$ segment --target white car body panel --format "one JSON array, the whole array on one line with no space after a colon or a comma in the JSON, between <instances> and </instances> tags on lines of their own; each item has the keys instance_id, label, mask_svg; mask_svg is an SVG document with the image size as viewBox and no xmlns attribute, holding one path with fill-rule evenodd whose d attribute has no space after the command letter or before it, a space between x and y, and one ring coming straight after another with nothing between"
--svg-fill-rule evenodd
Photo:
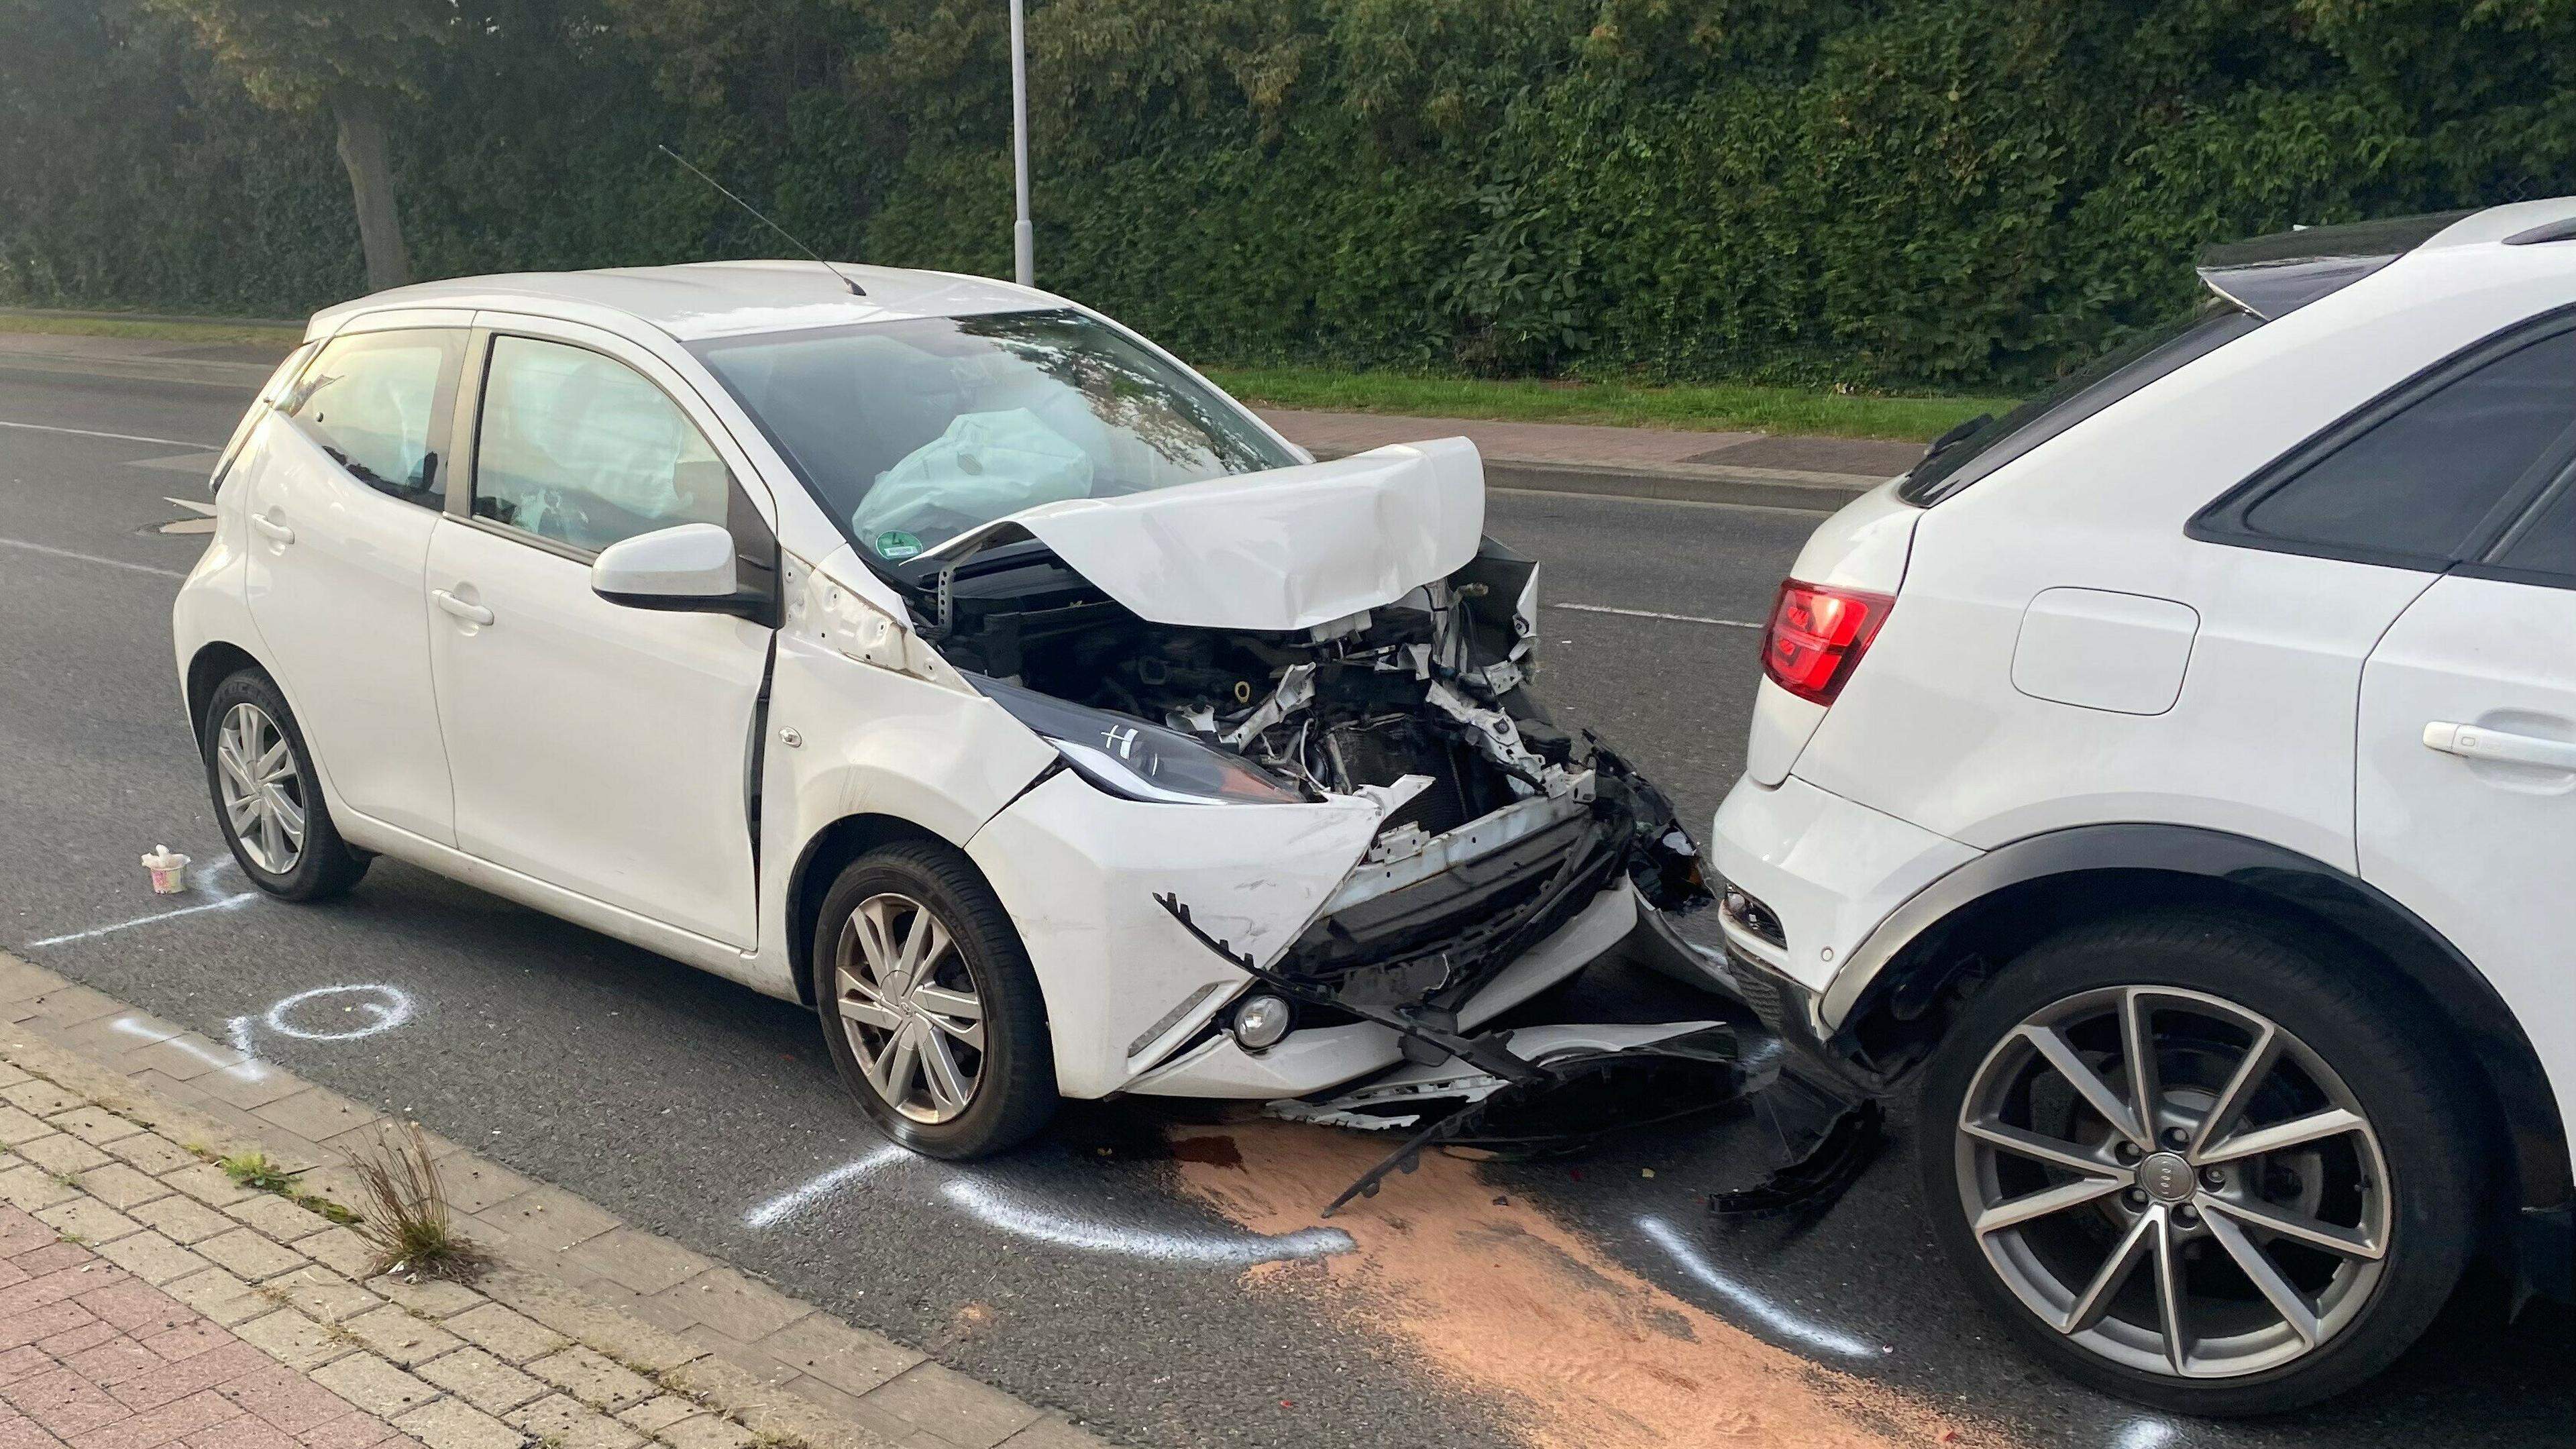
<instances>
[{"instance_id":1,"label":"white car body panel","mask_svg":"<svg viewBox=\"0 0 2576 1449\"><path fill-rule=\"evenodd\" d=\"M290 420L270 418L244 447L232 470L240 485L223 491L245 519L243 587L263 656L273 661L272 673L312 682L333 678L330 688L305 688L294 698L303 733L328 786L349 808L440 843L453 843L451 782L428 667L429 612L423 579L436 514L359 484Z\"/></svg>"},{"instance_id":2,"label":"white car body panel","mask_svg":"<svg viewBox=\"0 0 2576 1449\"><path fill-rule=\"evenodd\" d=\"M1476 555L1484 526L1484 489L1480 458L1467 438L1377 448L1348 458L1114 497L1065 500L1029 508L950 539L925 557L962 556L988 536L1025 529L1115 601L1147 620L1171 625L1282 632L1307 629L1387 604L1466 565Z\"/></svg>"},{"instance_id":3,"label":"white car body panel","mask_svg":"<svg viewBox=\"0 0 2576 1449\"><path fill-rule=\"evenodd\" d=\"M769 630L722 614L643 611L610 603L592 592L589 565L448 517L439 522L429 550L429 587L489 611L494 622L483 625L433 609L428 632L437 711L454 777L455 844L467 854L746 951L756 945L754 879L743 767L769 648Z\"/></svg>"},{"instance_id":4,"label":"white car body panel","mask_svg":"<svg viewBox=\"0 0 2576 1449\"><path fill-rule=\"evenodd\" d=\"M2453 575L2434 584L2389 631L2369 660L2361 693L2357 803L2361 876L2439 927L2488 979L2521 1023L2544 1063L2576 1062L2576 1013L2567 1010L2570 845L2576 845L2576 613L2576 590ZM2439 724L2469 725L2502 736L2507 749L2530 740L2556 743L2557 762L2533 763L2449 752L2427 744L2427 728ZM2553 1082L2563 1120L2576 1121L2576 1072L2560 1072Z\"/></svg>"},{"instance_id":5,"label":"white car body panel","mask_svg":"<svg viewBox=\"0 0 2576 1449\"><path fill-rule=\"evenodd\" d=\"M1282 955L1362 855L1377 829L1382 812L1360 799L1309 804L1199 806L1126 801L1107 796L1069 773L1059 773L1030 791L984 826L965 846L1017 924L1049 1003L1060 1090L1072 1097L1095 1097L1116 1089L1213 1016L1251 978L1199 942L1154 897L1169 893L1188 905L1197 926L1262 966ZM1191 1007L1158 1033L1143 1031L1186 1001Z\"/></svg>"},{"instance_id":6,"label":"white car body panel","mask_svg":"<svg viewBox=\"0 0 2576 1449\"><path fill-rule=\"evenodd\" d=\"M1974 848L1838 796L1796 777L1767 788L1748 776L1732 789L1719 810L1712 840L1713 863L1719 876L1765 903L1782 921L1790 949L1776 948L1719 913L1728 945L1820 994L1869 933L1907 898L1981 853Z\"/></svg>"}]
</instances>

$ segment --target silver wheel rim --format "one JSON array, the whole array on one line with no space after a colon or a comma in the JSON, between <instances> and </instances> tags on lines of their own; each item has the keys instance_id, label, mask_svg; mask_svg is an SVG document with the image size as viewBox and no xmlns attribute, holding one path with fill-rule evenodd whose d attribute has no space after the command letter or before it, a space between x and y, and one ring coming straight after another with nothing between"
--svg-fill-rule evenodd
<instances>
[{"instance_id":1,"label":"silver wheel rim","mask_svg":"<svg viewBox=\"0 0 2576 1449\"><path fill-rule=\"evenodd\" d=\"M215 759L220 803L237 848L250 864L273 877L291 873L303 855L307 828L308 797L292 749L279 725L258 705L242 702L229 709L216 734Z\"/></svg>"},{"instance_id":2,"label":"silver wheel rim","mask_svg":"<svg viewBox=\"0 0 2576 1449\"><path fill-rule=\"evenodd\" d=\"M984 1010L974 970L946 923L929 906L897 892L865 898L842 927L834 958L838 1011L850 1046L872 1091L908 1119L927 1124L950 1122L970 1107L981 1081L985 1056Z\"/></svg>"},{"instance_id":3,"label":"silver wheel rim","mask_svg":"<svg viewBox=\"0 0 2576 1449\"><path fill-rule=\"evenodd\" d=\"M1993 1048L1979 1068L1956 1124L1956 1170L1962 1204L1985 1260L2033 1315L2081 1349L2137 1370L2180 1379L2224 1379L2274 1369L2315 1353L2357 1322L2384 1275L2391 1246L2389 1176L2374 1129L2340 1076L2302 1040L2248 1008L2205 993L2163 987L2119 987L2080 993L2035 1012Z\"/></svg>"}]
</instances>

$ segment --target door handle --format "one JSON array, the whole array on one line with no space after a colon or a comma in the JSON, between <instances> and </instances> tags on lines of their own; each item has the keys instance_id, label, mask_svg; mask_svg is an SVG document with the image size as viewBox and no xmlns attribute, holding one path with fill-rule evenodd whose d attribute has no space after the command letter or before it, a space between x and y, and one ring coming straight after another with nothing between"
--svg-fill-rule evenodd
<instances>
[{"instance_id":1,"label":"door handle","mask_svg":"<svg viewBox=\"0 0 2576 1449\"><path fill-rule=\"evenodd\" d=\"M491 625L495 620L491 610L464 600L445 590L433 589L430 595L441 609L459 619L478 625Z\"/></svg>"},{"instance_id":2,"label":"door handle","mask_svg":"<svg viewBox=\"0 0 2576 1449\"><path fill-rule=\"evenodd\" d=\"M296 537L294 530L287 525L253 513L248 519L254 528L268 538L281 545L293 544Z\"/></svg>"},{"instance_id":3,"label":"door handle","mask_svg":"<svg viewBox=\"0 0 2576 1449\"><path fill-rule=\"evenodd\" d=\"M2435 721L2424 726L2423 743L2430 749L2471 759L2508 762L2576 772L2576 743L2458 723Z\"/></svg>"}]
</instances>

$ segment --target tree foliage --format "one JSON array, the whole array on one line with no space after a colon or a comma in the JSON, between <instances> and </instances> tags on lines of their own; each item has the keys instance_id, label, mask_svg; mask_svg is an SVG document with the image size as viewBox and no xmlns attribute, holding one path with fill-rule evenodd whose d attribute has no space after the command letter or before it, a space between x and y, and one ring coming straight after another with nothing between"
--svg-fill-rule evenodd
<instances>
[{"instance_id":1,"label":"tree foliage","mask_svg":"<svg viewBox=\"0 0 2576 1449\"><path fill-rule=\"evenodd\" d=\"M2190 302L2199 246L2280 227L2576 192L2576 2L2546 0L1032 0L1031 41L1040 279L1198 355L1511 374L1791 380L1872 385L2029 383ZM1007 275L1010 207L1005 9L999 0L491 0L406 56L392 126L404 221L422 272L637 263L773 252L776 242L650 149L667 141L834 254ZM259 52L122 0L0 1L0 297L298 311L359 289L352 242L306 120L260 113L215 83L215 58L247 78ZM278 15L311 10L287 0L150 0Z\"/></svg>"}]
</instances>

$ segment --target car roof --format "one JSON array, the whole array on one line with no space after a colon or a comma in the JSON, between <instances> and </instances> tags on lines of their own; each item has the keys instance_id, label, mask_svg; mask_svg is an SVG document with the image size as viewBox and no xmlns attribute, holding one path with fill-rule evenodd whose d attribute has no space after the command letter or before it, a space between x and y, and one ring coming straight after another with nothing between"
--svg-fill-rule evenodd
<instances>
[{"instance_id":1,"label":"car roof","mask_svg":"<svg viewBox=\"0 0 2576 1449\"><path fill-rule=\"evenodd\" d=\"M1051 294L987 278L942 272L838 263L833 265L866 293L854 296L838 274L809 259L729 261L561 272L535 272L456 278L389 289L317 312L307 335L325 335L360 314L400 309L455 308L533 312L577 319L602 310L634 319L682 341L741 334L1070 305Z\"/></svg>"}]
</instances>

